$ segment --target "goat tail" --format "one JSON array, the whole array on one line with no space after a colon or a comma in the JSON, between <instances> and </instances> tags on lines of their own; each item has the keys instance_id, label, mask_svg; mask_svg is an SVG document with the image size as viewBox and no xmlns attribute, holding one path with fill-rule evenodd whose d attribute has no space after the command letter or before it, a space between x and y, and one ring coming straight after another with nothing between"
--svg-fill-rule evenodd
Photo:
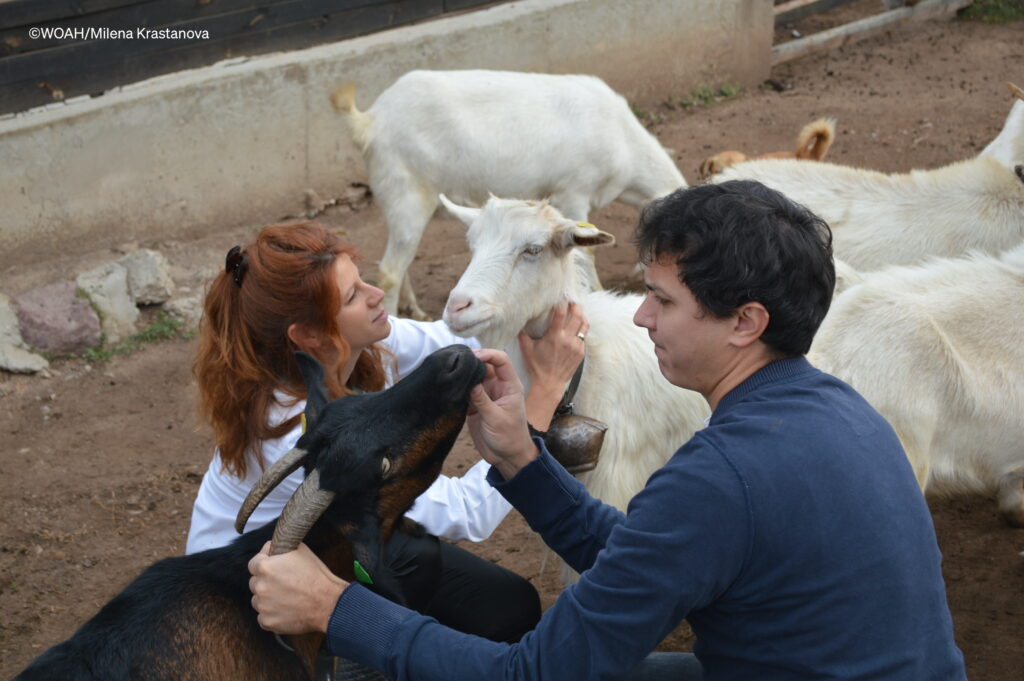
<instances>
[{"instance_id":1,"label":"goat tail","mask_svg":"<svg viewBox=\"0 0 1024 681\"><path fill-rule=\"evenodd\" d=\"M364 152L370 140L370 126L372 119L370 115L358 109L355 102L356 86L354 82L349 82L335 89L330 96L331 105L339 112L346 114L350 125L353 141Z\"/></svg>"},{"instance_id":2,"label":"goat tail","mask_svg":"<svg viewBox=\"0 0 1024 681\"><path fill-rule=\"evenodd\" d=\"M824 117L811 122L803 127L797 138L795 157L799 159L821 161L825 156L835 138L835 130L836 122L834 118Z\"/></svg>"}]
</instances>

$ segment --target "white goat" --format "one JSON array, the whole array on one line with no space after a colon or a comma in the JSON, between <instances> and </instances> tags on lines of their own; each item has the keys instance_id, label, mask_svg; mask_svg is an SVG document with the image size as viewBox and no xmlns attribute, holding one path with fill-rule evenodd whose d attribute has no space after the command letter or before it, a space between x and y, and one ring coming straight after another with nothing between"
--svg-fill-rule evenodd
<instances>
[{"instance_id":1,"label":"white goat","mask_svg":"<svg viewBox=\"0 0 1024 681\"><path fill-rule=\"evenodd\" d=\"M807 355L814 365L850 383L891 423L899 435L922 489L939 493L974 491L997 494L1000 510L1011 524L1024 527L1024 305L1024 243L999 256L977 253L961 259L932 259L918 266L893 267L868 274L836 297Z\"/></svg>"},{"instance_id":2,"label":"white goat","mask_svg":"<svg viewBox=\"0 0 1024 681\"><path fill-rule=\"evenodd\" d=\"M563 299L580 303L590 324L583 373L574 401L577 413L605 422L608 426L597 467L580 478L595 497L622 509L678 447L690 439L709 414L709 406L699 394L672 386L662 376L647 332L633 324L632 318L642 299L640 295L618 295L607 291L582 292L579 248L613 243L613 236L590 225L569 220L547 203L490 198L482 209L457 206L440 197L449 212L467 225L472 260L448 299L443 319L456 334L477 337L484 346L503 349L510 355L520 376L525 376L516 334L523 329L536 338L545 332L550 310Z\"/></svg>"},{"instance_id":3,"label":"white goat","mask_svg":"<svg viewBox=\"0 0 1024 681\"><path fill-rule=\"evenodd\" d=\"M826 163L810 163L794 160L758 160L737 164L712 177L714 183L737 179L756 180L779 191L821 216L833 229L835 254L857 270L871 271L893 264L912 264L930 256L957 257L973 249L996 254L1024 241L1024 101L1016 101L999 135L977 157L932 170L917 170L904 174L889 174ZM1015 88L1016 95L1024 100L1024 93Z\"/></svg>"},{"instance_id":4,"label":"white goat","mask_svg":"<svg viewBox=\"0 0 1024 681\"><path fill-rule=\"evenodd\" d=\"M336 90L331 98L336 109L347 113L355 145L362 150L368 168L368 182L388 224L389 238L380 266L380 285L387 293L384 303L390 313L397 313L400 293L402 308L417 318L427 317L419 307L407 273L425 228L438 205L437 194L444 193L461 204L482 205L490 194L547 200L573 220L585 220L589 212L617 200L639 206L687 184L682 175L658 141L637 121L626 101L595 76L479 71L415 71L405 74L381 94L365 113L356 109L352 84ZM592 261L587 272L592 288L601 288Z\"/></svg>"}]
</instances>

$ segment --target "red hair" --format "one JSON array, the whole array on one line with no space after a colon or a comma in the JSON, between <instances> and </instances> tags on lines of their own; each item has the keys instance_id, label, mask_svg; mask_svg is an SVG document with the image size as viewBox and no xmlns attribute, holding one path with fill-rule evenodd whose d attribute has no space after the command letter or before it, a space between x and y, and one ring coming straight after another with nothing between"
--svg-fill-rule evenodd
<instances>
[{"instance_id":1,"label":"red hair","mask_svg":"<svg viewBox=\"0 0 1024 681\"><path fill-rule=\"evenodd\" d=\"M308 223L269 226L261 230L253 243L229 255L227 268L219 273L207 291L193 372L198 384L200 416L212 425L224 468L237 477L244 477L247 469L245 454L251 448L262 467L258 444L284 435L298 424L298 414L273 428L267 422L268 411L275 402L274 391L280 391L297 399L305 398L305 388L293 353L299 349L288 337L287 330L293 322L325 335L335 352L310 350L324 366L327 390L333 398L352 393L351 389L382 390L385 380L381 349L374 347L363 352L345 386L340 375L351 353L336 322L341 301L334 273L335 259L343 254L357 260L356 251L320 225Z\"/></svg>"}]
</instances>

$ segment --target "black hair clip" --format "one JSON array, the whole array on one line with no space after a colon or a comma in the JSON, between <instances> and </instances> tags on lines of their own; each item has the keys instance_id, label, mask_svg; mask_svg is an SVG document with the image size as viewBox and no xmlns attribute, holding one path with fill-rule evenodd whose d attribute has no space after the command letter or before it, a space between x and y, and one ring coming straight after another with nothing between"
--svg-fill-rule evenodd
<instances>
[{"instance_id":1,"label":"black hair clip","mask_svg":"<svg viewBox=\"0 0 1024 681\"><path fill-rule=\"evenodd\" d=\"M242 250L240 246L236 245L230 249L226 257L225 268L226 272L232 274L234 283L240 287L242 282L242 279L248 267L248 261L246 255Z\"/></svg>"}]
</instances>

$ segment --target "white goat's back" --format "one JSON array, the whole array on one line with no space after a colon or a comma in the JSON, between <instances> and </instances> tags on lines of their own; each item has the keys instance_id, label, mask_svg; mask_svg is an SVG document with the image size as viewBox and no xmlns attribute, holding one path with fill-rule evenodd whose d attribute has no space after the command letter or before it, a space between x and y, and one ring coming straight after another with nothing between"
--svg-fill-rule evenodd
<instances>
[{"instance_id":1,"label":"white goat's back","mask_svg":"<svg viewBox=\"0 0 1024 681\"><path fill-rule=\"evenodd\" d=\"M372 176L375 171L385 175L397 161L418 178L430 181L433 197L442 192L457 202L481 206L491 194L528 198L557 197L567 191L585 197L590 211L618 199L629 200L633 192L647 195L639 203L685 185L682 175L654 137L639 124L625 100L599 79L591 76L538 74L475 70L467 71L413 71L406 74L379 96L367 113L372 118L367 150L372 186L377 184ZM586 218L567 211L575 220ZM551 202L565 210L555 198Z\"/></svg>"},{"instance_id":2,"label":"white goat's back","mask_svg":"<svg viewBox=\"0 0 1024 681\"><path fill-rule=\"evenodd\" d=\"M996 254L1024 240L1024 184L1013 171L991 157L982 156L933 170L917 170L904 174L889 174L838 165L781 159L751 161L730 167L712 179L716 182L740 179L759 181L800 203L825 220L833 230L835 254L857 270L871 271L895 264L914 264L930 256L957 257L974 248Z\"/></svg>"},{"instance_id":3,"label":"white goat's back","mask_svg":"<svg viewBox=\"0 0 1024 681\"><path fill-rule=\"evenodd\" d=\"M863 282L839 294L815 338L809 357L815 365L853 385L896 428L922 486L941 493L968 490L992 492L1007 473L1024 465L1024 312L1024 244L1000 257L982 254L956 259L932 260L916 267L895 267L866 275Z\"/></svg>"}]
</instances>

